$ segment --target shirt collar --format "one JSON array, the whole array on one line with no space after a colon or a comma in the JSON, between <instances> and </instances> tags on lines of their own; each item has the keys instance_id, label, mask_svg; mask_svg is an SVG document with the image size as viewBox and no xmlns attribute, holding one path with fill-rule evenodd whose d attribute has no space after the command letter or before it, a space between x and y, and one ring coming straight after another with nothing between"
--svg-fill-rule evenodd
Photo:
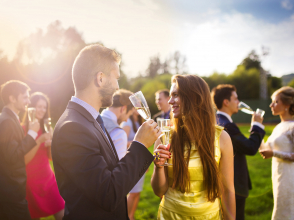
<instances>
[{"instance_id":1,"label":"shirt collar","mask_svg":"<svg viewBox=\"0 0 294 220\"><path fill-rule=\"evenodd\" d=\"M231 117L231 116L226 113L222 111L218 111L215 113L220 114L224 116L232 123L233 123L233 121Z\"/></svg>"},{"instance_id":2,"label":"shirt collar","mask_svg":"<svg viewBox=\"0 0 294 220\"><path fill-rule=\"evenodd\" d=\"M108 109L104 109L101 113L101 116L106 117L110 119L117 124L118 124L117 121L117 117L113 112Z\"/></svg>"},{"instance_id":3,"label":"shirt collar","mask_svg":"<svg viewBox=\"0 0 294 220\"><path fill-rule=\"evenodd\" d=\"M99 113L94 107L82 100L74 96L72 96L71 101L76 103L80 105L86 109L92 116L95 120L96 120L99 115Z\"/></svg>"}]
</instances>

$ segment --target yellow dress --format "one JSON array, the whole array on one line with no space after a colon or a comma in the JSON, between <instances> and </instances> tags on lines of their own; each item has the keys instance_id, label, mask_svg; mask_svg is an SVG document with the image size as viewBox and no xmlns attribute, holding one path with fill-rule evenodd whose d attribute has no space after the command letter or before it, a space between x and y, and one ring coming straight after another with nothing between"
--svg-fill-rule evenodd
<instances>
[{"instance_id":1,"label":"yellow dress","mask_svg":"<svg viewBox=\"0 0 294 220\"><path fill-rule=\"evenodd\" d=\"M168 166L168 175L169 187L166 193L162 199L159 207L157 219L164 220L178 220L182 219L189 220L221 220L221 207L219 199L216 199L215 202L208 202L206 198L206 191L203 185L203 175L201 159L196 147L192 146L191 150L189 163L190 183L190 193L183 193L175 189L171 188L173 181L173 166ZM219 141L220 135L223 129L222 127L216 125L215 140L215 158L218 164L220 160L221 156ZM172 158L168 159L168 163L172 164Z\"/></svg>"}]
</instances>

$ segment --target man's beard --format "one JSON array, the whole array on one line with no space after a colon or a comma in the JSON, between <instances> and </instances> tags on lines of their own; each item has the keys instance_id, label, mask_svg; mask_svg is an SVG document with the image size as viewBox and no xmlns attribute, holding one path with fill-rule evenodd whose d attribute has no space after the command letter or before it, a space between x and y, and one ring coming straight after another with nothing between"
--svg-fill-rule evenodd
<instances>
[{"instance_id":1,"label":"man's beard","mask_svg":"<svg viewBox=\"0 0 294 220\"><path fill-rule=\"evenodd\" d=\"M109 107L113 104L113 94L115 93L116 89L109 87L107 86L111 86L109 85L111 84L107 85L100 90L100 94L102 98L101 101L102 106L100 107L104 108Z\"/></svg>"}]
</instances>

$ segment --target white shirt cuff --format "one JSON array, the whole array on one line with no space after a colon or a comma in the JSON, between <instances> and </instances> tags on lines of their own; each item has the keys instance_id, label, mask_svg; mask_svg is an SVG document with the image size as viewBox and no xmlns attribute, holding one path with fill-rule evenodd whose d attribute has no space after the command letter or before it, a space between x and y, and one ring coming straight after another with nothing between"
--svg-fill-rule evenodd
<instances>
[{"instance_id":1,"label":"white shirt cuff","mask_svg":"<svg viewBox=\"0 0 294 220\"><path fill-rule=\"evenodd\" d=\"M265 126L258 122L252 122L251 125L252 126L256 125L257 126L264 130Z\"/></svg>"},{"instance_id":2,"label":"white shirt cuff","mask_svg":"<svg viewBox=\"0 0 294 220\"><path fill-rule=\"evenodd\" d=\"M31 136L35 141L36 137L37 139L38 133L32 130L29 130L27 134Z\"/></svg>"}]
</instances>

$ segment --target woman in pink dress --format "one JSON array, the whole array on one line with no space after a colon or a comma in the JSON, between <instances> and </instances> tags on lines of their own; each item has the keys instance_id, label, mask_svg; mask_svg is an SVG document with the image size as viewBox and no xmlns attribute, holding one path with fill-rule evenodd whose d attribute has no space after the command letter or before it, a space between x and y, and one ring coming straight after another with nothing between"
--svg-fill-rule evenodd
<instances>
[{"instance_id":1,"label":"woman in pink dress","mask_svg":"<svg viewBox=\"0 0 294 220\"><path fill-rule=\"evenodd\" d=\"M61 196L60 196L56 181L55 176L50 166L49 160L51 160L51 139L37 145L29 152L25 156L26 169L27 175L26 198L28 202L28 207L32 218L37 219L48 216L53 215L56 220L61 220L64 214L64 205L65 203ZM29 107L35 107L36 109L35 117L40 123L40 129L38 132L37 140L39 138L45 140L52 134L52 128L50 127L49 135L45 130L44 120L49 118L49 100L46 95L40 92L38 92L31 95L31 103ZM24 128L27 132L28 124L28 119L26 116L23 122L24 122Z\"/></svg>"}]
</instances>

